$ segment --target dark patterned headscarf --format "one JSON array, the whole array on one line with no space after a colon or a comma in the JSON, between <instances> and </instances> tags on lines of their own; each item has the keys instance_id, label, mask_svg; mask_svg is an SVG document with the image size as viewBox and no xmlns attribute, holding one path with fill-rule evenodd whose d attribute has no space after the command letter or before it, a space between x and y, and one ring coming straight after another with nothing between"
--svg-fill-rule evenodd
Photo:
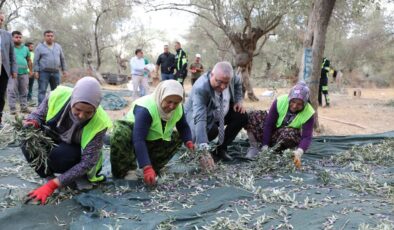
<instances>
[{"instance_id":1,"label":"dark patterned headscarf","mask_svg":"<svg viewBox=\"0 0 394 230\"><path fill-rule=\"evenodd\" d=\"M306 105L307 104L309 99L310 91L307 85L302 81L300 81L291 89L289 95L288 94L289 101L296 98L304 101L304 105Z\"/></svg>"}]
</instances>

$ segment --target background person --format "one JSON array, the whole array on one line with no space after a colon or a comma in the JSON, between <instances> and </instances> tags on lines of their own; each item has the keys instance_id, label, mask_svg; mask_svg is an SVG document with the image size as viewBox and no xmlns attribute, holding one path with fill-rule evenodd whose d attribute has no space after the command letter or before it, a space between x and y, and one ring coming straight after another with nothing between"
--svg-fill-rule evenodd
<instances>
[{"instance_id":1,"label":"background person","mask_svg":"<svg viewBox=\"0 0 394 230\"><path fill-rule=\"evenodd\" d=\"M204 70L204 68L202 64L200 63L201 59L201 55L200 54L196 54L194 63L191 64L189 68L189 69L191 73L191 84L193 85L198 78L200 77Z\"/></svg>"},{"instance_id":2,"label":"background person","mask_svg":"<svg viewBox=\"0 0 394 230\"><path fill-rule=\"evenodd\" d=\"M17 66L15 58L14 47L14 42L13 44L11 33L8 32L0 28L0 37L1 41L0 48L1 55L0 62L0 127L2 127L2 119L3 111L5 104L5 97L9 78L17 78ZM2 27L5 17L4 13L0 11L0 27Z\"/></svg>"},{"instance_id":3,"label":"background person","mask_svg":"<svg viewBox=\"0 0 394 230\"><path fill-rule=\"evenodd\" d=\"M149 93L148 74L148 70L145 63L146 63L142 49L136 49L135 51L135 55L130 61L130 65L132 78L133 88L133 96L134 100L141 96L143 96L147 93ZM139 89L144 89L142 90L139 93Z\"/></svg>"},{"instance_id":4,"label":"background person","mask_svg":"<svg viewBox=\"0 0 394 230\"><path fill-rule=\"evenodd\" d=\"M12 37L14 44L14 51L18 68L18 73L17 78L13 78L9 79L7 89L8 101L10 109L10 115L16 115L17 113L16 106L18 100L20 104L20 111L23 113L30 113L30 110L28 108L27 96L28 92L29 76L28 77L29 71L32 72L32 63L30 57L29 49L22 43L22 33L18 31L12 31Z\"/></svg>"},{"instance_id":5,"label":"background person","mask_svg":"<svg viewBox=\"0 0 394 230\"><path fill-rule=\"evenodd\" d=\"M37 80L34 76L34 72L31 68L31 70L29 70L29 78L28 93L27 98L28 102L32 104L33 106L32 98L34 82ZM33 64L34 58L34 45L32 42L29 42L25 43L25 45L29 50L31 63L32 62Z\"/></svg>"},{"instance_id":6,"label":"background person","mask_svg":"<svg viewBox=\"0 0 394 230\"><path fill-rule=\"evenodd\" d=\"M175 55L169 52L169 48L168 45L164 45L164 52L161 54L159 56L156 63L156 73L160 72L159 71L159 68L160 66L161 78L162 81L167 80L174 79L175 58Z\"/></svg>"},{"instance_id":7,"label":"background person","mask_svg":"<svg viewBox=\"0 0 394 230\"><path fill-rule=\"evenodd\" d=\"M184 82L184 81L187 76L187 63L188 65L187 55L183 49L182 50L181 45L179 41L175 42L175 48L176 52L175 59L175 71L176 69L175 78L176 80L181 83L182 87Z\"/></svg>"},{"instance_id":8,"label":"background person","mask_svg":"<svg viewBox=\"0 0 394 230\"><path fill-rule=\"evenodd\" d=\"M39 90L38 95L38 103L41 104L45 97L49 83L52 92L60 83L60 70L62 71L63 77L67 77L66 69L67 69L63 51L61 45L55 42L55 36L53 31L48 30L44 32L44 41L39 43L34 51L35 55L34 54L33 68L36 80L38 79Z\"/></svg>"},{"instance_id":9,"label":"background person","mask_svg":"<svg viewBox=\"0 0 394 230\"><path fill-rule=\"evenodd\" d=\"M319 82L319 87L318 100L319 106L322 106L322 97L324 94L325 102L325 103L327 107L330 106L330 100L328 92L328 77L331 69L330 68L330 61L326 58L324 58L322 64L320 81Z\"/></svg>"},{"instance_id":10,"label":"background person","mask_svg":"<svg viewBox=\"0 0 394 230\"><path fill-rule=\"evenodd\" d=\"M45 204L47 198L59 187L68 185L74 182L100 182L106 179L104 176L98 174L102 168L103 158L102 153L103 139L108 128L111 127L111 121L108 115L99 104L102 96L99 82L92 77L84 77L76 83L74 88L59 86L46 97L36 110L28 116L26 121L24 121L24 125L44 129L57 145L48 154L47 171L43 165L34 169L41 178L53 178L55 173L60 173L60 176L54 178L44 185L29 193L30 198L41 201L41 204ZM22 151L29 163L35 160L27 146L22 145Z\"/></svg>"}]
</instances>

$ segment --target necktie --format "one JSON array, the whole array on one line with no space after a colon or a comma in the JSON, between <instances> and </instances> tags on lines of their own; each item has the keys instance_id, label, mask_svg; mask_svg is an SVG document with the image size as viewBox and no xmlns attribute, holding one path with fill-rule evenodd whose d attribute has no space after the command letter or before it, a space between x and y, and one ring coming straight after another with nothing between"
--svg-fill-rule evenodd
<instances>
[{"instance_id":1,"label":"necktie","mask_svg":"<svg viewBox=\"0 0 394 230\"><path fill-rule=\"evenodd\" d=\"M223 98L223 94L221 93L219 97L219 127L218 131L219 135L218 134L219 140L219 144L222 144L224 140L224 113Z\"/></svg>"}]
</instances>

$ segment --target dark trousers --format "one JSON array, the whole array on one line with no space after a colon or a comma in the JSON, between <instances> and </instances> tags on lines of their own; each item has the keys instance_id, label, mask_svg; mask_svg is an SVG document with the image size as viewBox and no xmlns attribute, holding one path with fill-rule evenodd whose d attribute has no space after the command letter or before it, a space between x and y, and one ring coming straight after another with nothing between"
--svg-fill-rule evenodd
<instances>
[{"instance_id":1,"label":"dark trousers","mask_svg":"<svg viewBox=\"0 0 394 230\"><path fill-rule=\"evenodd\" d=\"M75 145L69 144L62 142L57 146L53 148L51 152L48 155L47 164L48 166L46 171L44 165L33 168L36 172L41 178L45 178L54 174L52 173L63 173L65 172L80 162L81 158L81 149L80 145ZM32 156L31 152L27 149L25 145L22 145L21 148L26 160L30 163L35 160L37 156Z\"/></svg>"},{"instance_id":2,"label":"dark trousers","mask_svg":"<svg viewBox=\"0 0 394 230\"><path fill-rule=\"evenodd\" d=\"M8 76L3 66L2 65L2 69L0 77L0 122L1 124L1 119L3 110L5 105L5 99L7 88L8 80Z\"/></svg>"},{"instance_id":3,"label":"dark trousers","mask_svg":"<svg viewBox=\"0 0 394 230\"><path fill-rule=\"evenodd\" d=\"M230 106L230 108L226 116L225 117L225 133L223 143L217 147L217 151L227 151L228 144L229 146L242 128L247 124L248 120L248 118L247 113L242 114L233 110L232 106ZM214 124L212 128L210 129L208 133L208 137L209 141L211 141L217 137L219 132L218 133L218 128L219 124Z\"/></svg>"},{"instance_id":4,"label":"dark trousers","mask_svg":"<svg viewBox=\"0 0 394 230\"><path fill-rule=\"evenodd\" d=\"M36 79L33 77L29 76L29 80L28 93L27 97L28 101L31 101L32 100L32 96L34 83Z\"/></svg>"},{"instance_id":5,"label":"dark trousers","mask_svg":"<svg viewBox=\"0 0 394 230\"><path fill-rule=\"evenodd\" d=\"M330 101L327 88L329 87L326 85L321 85L320 83L319 87L318 100L319 105L322 106L322 99L323 95L324 95L326 106L329 106L330 105Z\"/></svg>"}]
</instances>

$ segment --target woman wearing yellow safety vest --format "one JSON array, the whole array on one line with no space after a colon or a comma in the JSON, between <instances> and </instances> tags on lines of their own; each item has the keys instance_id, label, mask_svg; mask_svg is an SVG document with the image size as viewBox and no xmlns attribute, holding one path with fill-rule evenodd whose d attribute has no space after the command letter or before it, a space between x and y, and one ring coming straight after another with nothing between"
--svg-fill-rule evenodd
<instances>
[{"instance_id":1,"label":"woman wearing yellow safety vest","mask_svg":"<svg viewBox=\"0 0 394 230\"><path fill-rule=\"evenodd\" d=\"M53 178L55 173L61 174L48 182L48 183L29 193L30 198L41 202L41 204L45 204L47 198L60 186L64 186L73 182L86 183L86 178L90 182L100 182L106 178L102 175L97 175L101 169L103 160L101 151L103 144L103 139L107 130L111 125L111 120L107 114L100 105L101 97L101 90L100 85L97 80L92 77L84 77L76 83L74 88L63 86L59 86L49 94L34 112L30 114L24 122L24 126L30 126L43 129L53 140L56 144L49 154L48 152L47 169L43 166L36 166L35 171L43 178ZM37 156L31 156L34 154L29 151L30 147L22 144L22 150L28 162L34 161Z\"/></svg>"},{"instance_id":2,"label":"woman wearing yellow safety vest","mask_svg":"<svg viewBox=\"0 0 394 230\"><path fill-rule=\"evenodd\" d=\"M111 161L112 175L117 178L123 178L127 180L136 180L137 159L139 167L143 169L144 179L145 183L149 185L155 184L156 180L156 175L168 162L174 155L181 144L183 142L188 149L194 150L190 128L185 117L182 104L184 93L182 85L178 82L174 80L167 80L161 82L152 94L140 98L133 102L132 106L125 119L116 121L114 125L114 130L111 136ZM180 138L177 132L173 132L175 126L179 132Z\"/></svg>"},{"instance_id":3,"label":"woman wearing yellow safety vest","mask_svg":"<svg viewBox=\"0 0 394 230\"><path fill-rule=\"evenodd\" d=\"M275 146L275 151L281 151L290 148L297 148L294 151L294 162L297 168L301 167L301 157L310 145L312 138L314 119L314 110L309 102L309 89L304 82L299 82L291 89L289 94L280 96L274 101L268 113L265 111L252 111L248 116L249 121L247 127L245 127L248 132L249 140L251 147L248 149L247 158L253 158L258 155L260 145L264 149Z\"/></svg>"}]
</instances>

